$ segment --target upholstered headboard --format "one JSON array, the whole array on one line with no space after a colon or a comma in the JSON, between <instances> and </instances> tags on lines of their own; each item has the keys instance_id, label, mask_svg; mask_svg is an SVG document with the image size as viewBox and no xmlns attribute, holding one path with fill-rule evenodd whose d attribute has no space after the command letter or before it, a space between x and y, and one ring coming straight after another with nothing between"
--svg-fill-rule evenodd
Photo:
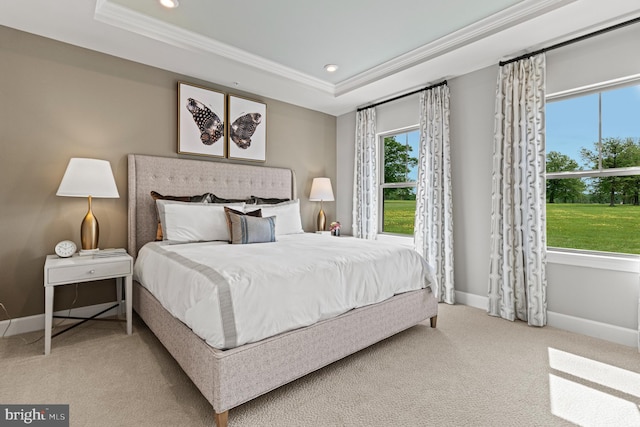
<instances>
[{"instance_id":1,"label":"upholstered headboard","mask_svg":"<svg viewBox=\"0 0 640 427\"><path fill-rule=\"evenodd\" d=\"M135 154L128 154L128 252L135 257L142 246L155 239L157 221L155 203L150 194L152 190L164 195L187 196L209 192L223 198L247 198L251 196L294 199L296 195L295 175L290 169L186 159L161 157Z\"/></svg>"}]
</instances>

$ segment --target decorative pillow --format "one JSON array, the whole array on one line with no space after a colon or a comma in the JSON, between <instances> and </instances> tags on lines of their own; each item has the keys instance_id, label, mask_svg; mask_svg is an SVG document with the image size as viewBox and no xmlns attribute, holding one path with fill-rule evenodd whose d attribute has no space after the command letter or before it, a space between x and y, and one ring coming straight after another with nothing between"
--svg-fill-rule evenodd
<instances>
[{"instance_id":1,"label":"decorative pillow","mask_svg":"<svg viewBox=\"0 0 640 427\"><path fill-rule=\"evenodd\" d=\"M156 202L164 234L163 239L181 243L203 241L228 241L229 234L224 207L233 206L243 209L245 203L227 204L199 203L189 203L166 200L157 200Z\"/></svg>"},{"instance_id":2,"label":"decorative pillow","mask_svg":"<svg viewBox=\"0 0 640 427\"><path fill-rule=\"evenodd\" d=\"M247 244L256 243L275 242L275 217L264 218L227 212L231 226L231 244Z\"/></svg>"},{"instance_id":3,"label":"decorative pillow","mask_svg":"<svg viewBox=\"0 0 640 427\"><path fill-rule=\"evenodd\" d=\"M154 201L159 200L169 200L185 202L198 203L207 203L211 202L211 193L206 193L201 195L189 196L175 196L169 195L165 196L155 191L151 191L151 196ZM163 240L163 235L161 223L159 214L156 209L158 222L157 223L156 237L156 241L160 241Z\"/></svg>"},{"instance_id":4,"label":"decorative pillow","mask_svg":"<svg viewBox=\"0 0 640 427\"><path fill-rule=\"evenodd\" d=\"M256 196L251 196L252 199L255 200L254 204L277 204L285 202L292 200L288 198L264 198Z\"/></svg>"},{"instance_id":5,"label":"decorative pillow","mask_svg":"<svg viewBox=\"0 0 640 427\"><path fill-rule=\"evenodd\" d=\"M228 199L219 197L212 193L207 193L210 195L212 204L213 203L236 203L243 202L247 204L256 204L256 202L252 197L245 199Z\"/></svg>"},{"instance_id":6,"label":"decorative pillow","mask_svg":"<svg viewBox=\"0 0 640 427\"><path fill-rule=\"evenodd\" d=\"M263 218L276 216L276 236L290 234L303 233L303 231L300 213L299 199L289 201L276 204L255 205L255 208L261 208Z\"/></svg>"},{"instance_id":7,"label":"decorative pillow","mask_svg":"<svg viewBox=\"0 0 640 427\"><path fill-rule=\"evenodd\" d=\"M224 210L225 212L229 234L229 242L233 242L233 235L232 224L230 218L230 214L241 215L256 217L261 217L261 210L259 209L247 212L242 212L225 206Z\"/></svg>"}]
</instances>

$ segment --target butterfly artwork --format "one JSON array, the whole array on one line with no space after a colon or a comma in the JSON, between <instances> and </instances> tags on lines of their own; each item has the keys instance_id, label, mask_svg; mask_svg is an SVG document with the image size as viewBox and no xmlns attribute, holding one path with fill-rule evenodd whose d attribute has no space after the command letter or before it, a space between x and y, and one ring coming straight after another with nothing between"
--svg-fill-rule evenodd
<instances>
[{"instance_id":1,"label":"butterfly artwork","mask_svg":"<svg viewBox=\"0 0 640 427\"><path fill-rule=\"evenodd\" d=\"M227 143L226 138L228 130L226 120L227 115L226 100L226 94L215 90L183 82L178 82L178 97L177 101L178 113L178 153L199 155L222 158L226 157Z\"/></svg>"},{"instance_id":2,"label":"butterfly artwork","mask_svg":"<svg viewBox=\"0 0 640 427\"><path fill-rule=\"evenodd\" d=\"M228 95L227 101L228 111L227 119L228 123L227 130L227 158L234 159L255 161L266 162L267 119L267 107L266 103L261 102L233 95Z\"/></svg>"},{"instance_id":3,"label":"butterfly artwork","mask_svg":"<svg viewBox=\"0 0 640 427\"><path fill-rule=\"evenodd\" d=\"M194 121L200 132L200 139L203 144L207 145L211 145L221 139L224 134L224 123L214 112L201 102L193 98L188 98L186 108L192 115Z\"/></svg>"},{"instance_id":4,"label":"butterfly artwork","mask_svg":"<svg viewBox=\"0 0 640 427\"><path fill-rule=\"evenodd\" d=\"M230 126L230 138L240 149L247 149L251 144L251 138L260 124L263 116L259 113L247 113L249 114L244 114L237 118Z\"/></svg>"}]
</instances>

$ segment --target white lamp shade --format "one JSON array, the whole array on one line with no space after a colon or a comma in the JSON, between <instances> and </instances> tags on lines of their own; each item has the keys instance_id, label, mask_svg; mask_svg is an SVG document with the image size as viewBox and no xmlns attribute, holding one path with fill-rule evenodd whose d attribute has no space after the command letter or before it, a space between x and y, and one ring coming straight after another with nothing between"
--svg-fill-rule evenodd
<instances>
[{"instance_id":1,"label":"white lamp shade","mask_svg":"<svg viewBox=\"0 0 640 427\"><path fill-rule=\"evenodd\" d=\"M313 178L309 200L312 201L334 201L334 196L331 183L330 178L323 177Z\"/></svg>"},{"instance_id":2,"label":"white lamp shade","mask_svg":"<svg viewBox=\"0 0 640 427\"><path fill-rule=\"evenodd\" d=\"M71 158L56 194L58 196L78 197L109 198L120 198L112 171L110 163L105 160L82 158Z\"/></svg>"}]
</instances>

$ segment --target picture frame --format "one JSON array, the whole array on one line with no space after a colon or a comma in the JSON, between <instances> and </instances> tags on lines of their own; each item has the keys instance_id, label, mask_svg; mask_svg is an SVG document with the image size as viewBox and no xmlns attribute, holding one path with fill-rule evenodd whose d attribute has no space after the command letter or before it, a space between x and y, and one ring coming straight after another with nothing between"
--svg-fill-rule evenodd
<instances>
[{"instance_id":1,"label":"picture frame","mask_svg":"<svg viewBox=\"0 0 640 427\"><path fill-rule=\"evenodd\" d=\"M178 153L224 158L226 154L226 109L225 94L211 89L183 82L178 82Z\"/></svg>"},{"instance_id":2,"label":"picture frame","mask_svg":"<svg viewBox=\"0 0 640 427\"><path fill-rule=\"evenodd\" d=\"M228 95L227 138L227 157L231 159L245 160L259 162L266 162L266 157L267 115L266 104L258 101L234 95Z\"/></svg>"}]
</instances>

